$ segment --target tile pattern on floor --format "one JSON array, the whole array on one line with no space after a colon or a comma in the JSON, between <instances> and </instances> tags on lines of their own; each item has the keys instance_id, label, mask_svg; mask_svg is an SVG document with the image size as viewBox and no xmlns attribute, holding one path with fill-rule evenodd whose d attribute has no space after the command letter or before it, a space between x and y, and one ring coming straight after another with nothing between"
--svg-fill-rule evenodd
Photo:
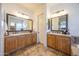
<instances>
[{"instance_id":1,"label":"tile pattern on floor","mask_svg":"<svg viewBox=\"0 0 79 59\"><path fill-rule=\"evenodd\" d=\"M12 54L10 55L19 56L61 56L65 54L58 52L54 50L52 50L49 48L44 47L44 45L42 44L36 44L36 45L28 47L29 48L25 48L21 50L19 50Z\"/></svg>"}]
</instances>

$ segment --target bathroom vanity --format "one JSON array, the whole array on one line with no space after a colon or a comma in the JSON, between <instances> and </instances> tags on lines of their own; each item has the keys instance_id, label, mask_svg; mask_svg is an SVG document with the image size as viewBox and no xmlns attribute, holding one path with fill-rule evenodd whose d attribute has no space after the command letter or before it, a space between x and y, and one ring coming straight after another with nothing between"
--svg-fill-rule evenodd
<instances>
[{"instance_id":1,"label":"bathroom vanity","mask_svg":"<svg viewBox=\"0 0 79 59\"><path fill-rule=\"evenodd\" d=\"M18 50L19 49L30 46L31 45L36 44L37 40L37 34L35 33L23 33L19 34L15 34L3 37L5 38L4 41L4 51L5 55L8 55L13 52Z\"/></svg>"},{"instance_id":2,"label":"bathroom vanity","mask_svg":"<svg viewBox=\"0 0 79 59\"><path fill-rule=\"evenodd\" d=\"M69 34L68 23L68 14L64 14L66 15L62 15L50 18L49 20L48 18L48 30L50 30L47 35L47 46L52 48L58 51L65 53L67 55L71 55L71 36L69 35L70 33Z\"/></svg>"},{"instance_id":3,"label":"bathroom vanity","mask_svg":"<svg viewBox=\"0 0 79 59\"><path fill-rule=\"evenodd\" d=\"M18 49L22 49L23 48L37 43L37 34L38 33L34 32L33 27L33 20L32 19L28 19L20 17L10 14L6 14L6 20L5 20L7 25L6 26L6 30L5 28L6 32L5 30L4 43L4 51L5 55L9 55L14 52L18 50Z\"/></svg>"},{"instance_id":4,"label":"bathroom vanity","mask_svg":"<svg viewBox=\"0 0 79 59\"><path fill-rule=\"evenodd\" d=\"M65 53L67 55L71 55L71 39L69 35L62 34L58 34L54 33L56 34L51 33L53 34L49 33L47 35L47 46L61 52Z\"/></svg>"}]
</instances>

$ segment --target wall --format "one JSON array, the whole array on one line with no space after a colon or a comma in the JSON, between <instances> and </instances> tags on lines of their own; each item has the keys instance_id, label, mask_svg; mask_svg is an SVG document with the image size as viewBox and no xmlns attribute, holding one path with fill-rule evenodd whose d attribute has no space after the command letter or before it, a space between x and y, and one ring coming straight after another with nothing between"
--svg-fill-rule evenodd
<instances>
[{"instance_id":1,"label":"wall","mask_svg":"<svg viewBox=\"0 0 79 59\"><path fill-rule=\"evenodd\" d=\"M15 3L6 3L2 4L3 8L6 13L14 14L14 16L16 12L21 12L29 16L31 17L29 18L33 18L33 12L30 10L24 8Z\"/></svg>"},{"instance_id":2,"label":"wall","mask_svg":"<svg viewBox=\"0 0 79 59\"><path fill-rule=\"evenodd\" d=\"M2 4L0 4L0 56L3 55L4 55L4 39L3 34L4 36L3 32L4 34L4 17L2 16L3 14L2 8Z\"/></svg>"},{"instance_id":3,"label":"wall","mask_svg":"<svg viewBox=\"0 0 79 59\"><path fill-rule=\"evenodd\" d=\"M61 3L55 4L54 4L50 3L52 4L47 4L48 10L50 13L48 14L54 14L52 13L60 10L66 10L68 13L68 26L70 34L73 35L79 36L79 26L78 28L79 24L79 4L77 3L63 3L59 4Z\"/></svg>"}]
</instances>

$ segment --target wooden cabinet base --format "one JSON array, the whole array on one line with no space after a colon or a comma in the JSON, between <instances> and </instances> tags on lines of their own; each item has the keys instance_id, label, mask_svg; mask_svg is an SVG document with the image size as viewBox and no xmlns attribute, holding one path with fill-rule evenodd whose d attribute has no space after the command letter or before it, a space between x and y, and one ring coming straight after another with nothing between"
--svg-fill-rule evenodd
<instances>
[{"instance_id":1,"label":"wooden cabinet base","mask_svg":"<svg viewBox=\"0 0 79 59\"><path fill-rule=\"evenodd\" d=\"M35 33L31 33L33 34L27 34L15 36L5 36L4 41L4 54L7 55L8 55L18 50L19 49L21 49L29 46L37 43L37 34Z\"/></svg>"},{"instance_id":2,"label":"wooden cabinet base","mask_svg":"<svg viewBox=\"0 0 79 59\"><path fill-rule=\"evenodd\" d=\"M67 55L71 55L71 41L70 37L58 35L48 34L47 39L47 46L52 48L58 51L65 53Z\"/></svg>"}]
</instances>

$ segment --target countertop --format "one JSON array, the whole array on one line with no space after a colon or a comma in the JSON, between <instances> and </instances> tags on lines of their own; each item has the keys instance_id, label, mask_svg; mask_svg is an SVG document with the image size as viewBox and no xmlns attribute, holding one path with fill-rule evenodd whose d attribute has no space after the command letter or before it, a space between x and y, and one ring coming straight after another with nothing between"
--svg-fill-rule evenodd
<instances>
[{"instance_id":1,"label":"countertop","mask_svg":"<svg viewBox=\"0 0 79 59\"><path fill-rule=\"evenodd\" d=\"M51 32L47 34L56 35L64 36L71 37L71 35L65 34L58 33L54 33Z\"/></svg>"},{"instance_id":2,"label":"countertop","mask_svg":"<svg viewBox=\"0 0 79 59\"><path fill-rule=\"evenodd\" d=\"M29 33L30 32L27 33L23 33L11 34L4 37L16 36L28 34L33 34L35 32Z\"/></svg>"}]
</instances>

